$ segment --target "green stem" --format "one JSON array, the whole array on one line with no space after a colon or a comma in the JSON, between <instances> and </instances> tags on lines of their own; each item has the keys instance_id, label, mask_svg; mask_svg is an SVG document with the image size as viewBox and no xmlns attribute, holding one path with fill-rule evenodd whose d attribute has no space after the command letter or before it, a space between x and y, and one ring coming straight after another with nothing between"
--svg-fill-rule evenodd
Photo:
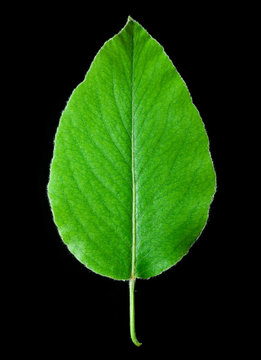
<instances>
[{"instance_id":1,"label":"green stem","mask_svg":"<svg viewBox=\"0 0 261 360\"><path fill-rule=\"evenodd\" d=\"M130 332L131 338L133 342L136 346L140 346L142 344L137 340L136 336L135 327L135 310L134 297L135 279L131 279L130 281L129 279L129 287L130 305Z\"/></svg>"}]
</instances>

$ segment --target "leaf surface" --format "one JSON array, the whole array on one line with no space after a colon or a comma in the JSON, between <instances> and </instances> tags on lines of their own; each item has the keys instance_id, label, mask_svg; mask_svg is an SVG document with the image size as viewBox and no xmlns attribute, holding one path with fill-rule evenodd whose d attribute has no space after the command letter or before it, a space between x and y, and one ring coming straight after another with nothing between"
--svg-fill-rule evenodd
<instances>
[{"instance_id":1,"label":"leaf surface","mask_svg":"<svg viewBox=\"0 0 261 360\"><path fill-rule=\"evenodd\" d=\"M145 29L134 20L129 19L125 27L115 36L104 44L96 56L84 80L73 92L62 114L57 131L48 187L48 194L55 221L62 239L76 258L94 272L116 279L147 278L157 275L177 263L188 251L200 234L206 223L210 206L215 190L215 174L209 150L209 142L203 123L184 82L159 43L151 37Z\"/></svg>"}]
</instances>

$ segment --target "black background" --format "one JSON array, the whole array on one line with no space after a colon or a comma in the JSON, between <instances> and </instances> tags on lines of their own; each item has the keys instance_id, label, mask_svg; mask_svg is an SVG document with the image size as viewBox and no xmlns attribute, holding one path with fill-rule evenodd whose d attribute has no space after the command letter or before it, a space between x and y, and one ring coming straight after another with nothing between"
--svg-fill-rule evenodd
<instances>
[{"instance_id":1,"label":"black background","mask_svg":"<svg viewBox=\"0 0 261 360\"><path fill-rule=\"evenodd\" d=\"M235 58L242 50L242 9L231 9L223 4L195 6L185 2L172 8L166 3L153 3L143 6L134 4L129 6L96 4L90 7L72 3L57 8L41 4L34 7L22 8L15 36L14 55L16 61L16 73L19 80L17 91L23 95L20 123L23 142L17 156L21 167L18 173L19 183L18 193L22 196L20 213L19 242L22 246L21 265L15 276L13 307L16 316L10 325L9 334L15 341L20 352L37 358L42 354L60 356L72 354L74 359L89 357L92 350L96 350L96 356L105 351L108 356L145 356L160 351L163 357L178 358L178 353L185 357L191 354L205 356L210 359L243 347L233 337L243 329L238 316L237 297L240 292L238 285L239 269L233 250L240 245L236 242L234 231L236 223L232 216L236 192L230 188L234 169L232 160L237 150L236 145L231 146L231 132L235 125L232 113L236 104L237 78L238 70L235 66ZM138 349L132 344L129 337L128 283L113 280L94 274L78 262L69 252L60 239L52 219L46 192L54 137L61 113L72 91L83 79L95 55L106 40L116 34L124 25L129 14L139 22L162 44L188 86L194 102L203 118L210 140L210 147L216 170L218 187L207 225L199 239L188 254L176 266L157 277L147 280L138 280L136 284L136 325L137 337L144 344ZM15 351L15 347L10 347L10 352ZM15 14L19 19L19 8Z\"/></svg>"}]
</instances>

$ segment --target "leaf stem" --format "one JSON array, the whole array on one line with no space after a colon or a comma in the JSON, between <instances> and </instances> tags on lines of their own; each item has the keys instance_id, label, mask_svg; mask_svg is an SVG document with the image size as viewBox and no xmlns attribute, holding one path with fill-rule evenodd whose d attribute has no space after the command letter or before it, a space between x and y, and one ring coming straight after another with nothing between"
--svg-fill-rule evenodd
<instances>
[{"instance_id":1,"label":"leaf stem","mask_svg":"<svg viewBox=\"0 0 261 360\"><path fill-rule=\"evenodd\" d=\"M139 346L143 344L141 343L137 340L135 329L135 311L134 294L135 282L135 278L133 278L129 280L129 290L130 308L130 332L131 338L134 344L139 347Z\"/></svg>"}]
</instances>

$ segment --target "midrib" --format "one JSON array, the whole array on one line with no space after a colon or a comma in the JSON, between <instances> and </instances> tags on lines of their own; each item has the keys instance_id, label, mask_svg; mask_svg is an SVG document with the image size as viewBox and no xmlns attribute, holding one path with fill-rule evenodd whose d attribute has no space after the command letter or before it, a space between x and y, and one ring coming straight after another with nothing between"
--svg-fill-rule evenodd
<instances>
[{"instance_id":1,"label":"midrib","mask_svg":"<svg viewBox=\"0 0 261 360\"><path fill-rule=\"evenodd\" d=\"M131 138L132 160L132 164L131 168L132 172L132 260L131 275L131 279L135 280L136 266L136 192L135 169L134 146L134 140L135 142L134 135L134 23L132 23L132 52L131 85L132 92L131 93L131 111L132 131Z\"/></svg>"}]
</instances>

